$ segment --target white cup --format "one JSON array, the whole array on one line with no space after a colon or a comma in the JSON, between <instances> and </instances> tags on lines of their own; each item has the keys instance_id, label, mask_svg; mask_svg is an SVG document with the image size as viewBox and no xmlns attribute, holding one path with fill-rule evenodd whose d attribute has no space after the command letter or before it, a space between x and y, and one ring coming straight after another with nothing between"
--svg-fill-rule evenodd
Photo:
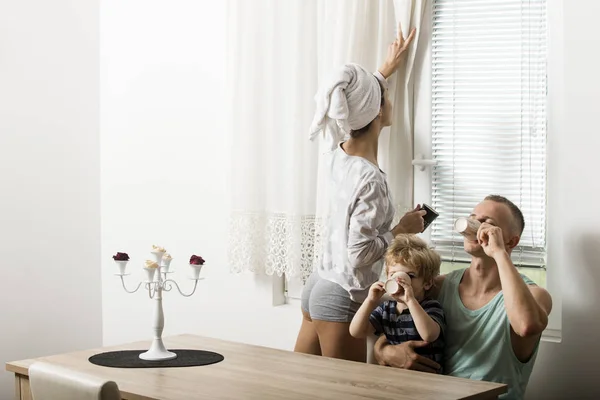
<instances>
[{"instance_id":1,"label":"white cup","mask_svg":"<svg viewBox=\"0 0 600 400\"><path fill-rule=\"evenodd\" d=\"M120 276L121 275L125 275L126 273L126 268L128 261L116 260L115 261L115 262L118 266Z\"/></svg>"},{"instance_id":2,"label":"white cup","mask_svg":"<svg viewBox=\"0 0 600 400\"><path fill-rule=\"evenodd\" d=\"M164 259L163 257L161 267L164 273L165 272L169 272L170 264L172 260L173 259Z\"/></svg>"},{"instance_id":3,"label":"white cup","mask_svg":"<svg viewBox=\"0 0 600 400\"><path fill-rule=\"evenodd\" d=\"M153 254L155 260L154 261L161 265L162 261L162 258L165 253L164 251L151 251L151 254Z\"/></svg>"},{"instance_id":4,"label":"white cup","mask_svg":"<svg viewBox=\"0 0 600 400\"><path fill-rule=\"evenodd\" d=\"M456 220L454 224L454 230L468 239L468 240L475 241L477 240L477 233L481 224L479 221L469 218L461 217Z\"/></svg>"},{"instance_id":5,"label":"white cup","mask_svg":"<svg viewBox=\"0 0 600 400\"><path fill-rule=\"evenodd\" d=\"M159 268L152 268L144 267L144 269L146 273L147 282L153 282L156 271Z\"/></svg>"},{"instance_id":6,"label":"white cup","mask_svg":"<svg viewBox=\"0 0 600 400\"><path fill-rule=\"evenodd\" d=\"M402 295L404 291L403 287L397 282L397 278L403 278L403 280L410 282L410 278L408 274L403 272L399 271L394 273L391 278L387 280L384 284L384 288L386 292L391 295L397 294Z\"/></svg>"},{"instance_id":7,"label":"white cup","mask_svg":"<svg viewBox=\"0 0 600 400\"><path fill-rule=\"evenodd\" d=\"M192 270L192 279L197 280L199 279L199 276L203 265L200 265L190 264L190 266Z\"/></svg>"}]
</instances>

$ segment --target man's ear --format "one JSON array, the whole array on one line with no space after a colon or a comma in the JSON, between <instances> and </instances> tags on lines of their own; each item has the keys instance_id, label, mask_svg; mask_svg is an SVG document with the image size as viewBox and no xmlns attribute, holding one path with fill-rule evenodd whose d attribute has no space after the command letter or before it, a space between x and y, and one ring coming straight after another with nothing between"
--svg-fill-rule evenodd
<instances>
[{"instance_id":1,"label":"man's ear","mask_svg":"<svg viewBox=\"0 0 600 400\"><path fill-rule=\"evenodd\" d=\"M516 235L510 239L506 245L509 250L511 250L513 249L519 244L520 240L520 236Z\"/></svg>"}]
</instances>

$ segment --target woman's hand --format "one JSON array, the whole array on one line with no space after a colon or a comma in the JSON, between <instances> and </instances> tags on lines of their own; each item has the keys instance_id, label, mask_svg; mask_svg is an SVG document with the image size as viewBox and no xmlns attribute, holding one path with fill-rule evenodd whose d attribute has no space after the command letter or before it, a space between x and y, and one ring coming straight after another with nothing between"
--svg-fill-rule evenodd
<instances>
[{"instance_id":1,"label":"woman's hand","mask_svg":"<svg viewBox=\"0 0 600 400\"><path fill-rule=\"evenodd\" d=\"M399 234L406 233L408 234L413 233L419 233L423 232L424 228L424 221L423 217L428 213L424 210L420 209L420 206L416 206L415 210L407 212L401 219L397 225L392 229L392 234L395 236Z\"/></svg>"},{"instance_id":2,"label":"woman's hand","mask_svg":"<svg viewBox=\"0 0 600 400\"><path fill-rule=\"evenodd\" d=\"M416 32L416 28L412 29L407 39L404 39L400 23L398 24L398 35L395 41L389 45L386 59L383 65L379 69L379 71L386 79L394 73L403 59L406 51L414 38Z\"/></svg>"}]
</instances>

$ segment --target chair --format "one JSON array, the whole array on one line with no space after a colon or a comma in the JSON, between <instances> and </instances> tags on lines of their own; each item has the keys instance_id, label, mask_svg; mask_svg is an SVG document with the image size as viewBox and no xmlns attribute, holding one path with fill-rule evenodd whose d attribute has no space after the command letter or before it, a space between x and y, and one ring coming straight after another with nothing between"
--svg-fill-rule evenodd
<instances>
[{"instance_id":1,"label":"chair","mask_svg":"<svg viewBox=\"0 0 600 400\"><path fill-rule=\"evenodd\" d=\"M115 382L106 380L63 367L43 362L37 362L29 367L29 374L30 386L33 400L121 400L119 388Z\"/></svg>"}]
</instances>

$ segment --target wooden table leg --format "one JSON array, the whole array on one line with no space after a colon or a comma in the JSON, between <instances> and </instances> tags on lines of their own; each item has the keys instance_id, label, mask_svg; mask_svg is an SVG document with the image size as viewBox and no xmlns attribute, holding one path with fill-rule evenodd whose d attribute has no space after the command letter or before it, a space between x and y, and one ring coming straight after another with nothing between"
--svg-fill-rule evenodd
<instances>
[{"instance_id":1,"label":"wooden table leg","mask_svg":"<svg viewBox=\"0 0 600 400\"><path fill-rule=\"evenodd\" d=\"M15 400L21 400L21 380L19 376L20 375L15 374Z\"/></svg>"},{"instance_id":2,"label":"wooden table leg","mask_svg":"<svg viewBox=\"0 0 600 400\"><path fill-rule=\"evenodd\" d=\"M28 377L23 375L15 374L15 400L33 400L32 398L29 381Z\"/></svg>"}]
</instances>

